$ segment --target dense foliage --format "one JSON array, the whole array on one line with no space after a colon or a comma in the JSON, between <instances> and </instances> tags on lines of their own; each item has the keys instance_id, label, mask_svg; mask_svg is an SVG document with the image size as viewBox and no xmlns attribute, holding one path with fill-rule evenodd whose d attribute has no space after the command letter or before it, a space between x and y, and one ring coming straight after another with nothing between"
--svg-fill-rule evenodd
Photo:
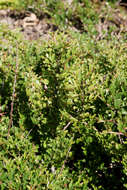
<instances>
[{"instance_id":1,"label":"dense foliage","mask_svg":"<svg viewBox=\"0 0 127 190\"><path fill-rule=\"evenodd\" d=\"M47 41L35 41L31 42L25 41L19 32L9 30L4 26L0 26L0 186L2 190L20 189L57 190L63 189L76 190L80 189L87 190L107 190L111 189L115 190L119 189L123 190L127 188L127 115L127 60L126 41L125 36L120 39L110 37L100 40L95 40L95 36L91 38L92 33L88 34L76 33L68 30L66 33L57 33L52 35L52 40Z\"/></svg>"}]
</instances>

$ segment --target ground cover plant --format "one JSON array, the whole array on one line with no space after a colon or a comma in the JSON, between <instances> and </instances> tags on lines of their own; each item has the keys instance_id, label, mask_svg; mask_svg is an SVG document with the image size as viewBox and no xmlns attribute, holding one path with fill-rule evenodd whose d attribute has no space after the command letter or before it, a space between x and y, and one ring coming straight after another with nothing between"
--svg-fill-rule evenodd
<instances>
[{"instance_id":1,"label":"ground cover plant","mask_svg":"<svg viewBox=\"0 0 127 190\"><path fill-rule=\"evenodd\" d=\"M22 32L15 28L9 29L7 25L3 24L0 25L0 188L9 190L16 189L58 190L62 189L77 190L101 190L118 189L122 190L127 189L127 92L127 56L126 45L127 41L125 29L126 24L122 16L125 12L120 9L121 15L116 12L117 20L114 16L114 11L117 5L115 0L114 4L105 2L83 0L85 1L72 1L72 9L70 9L65 15L64 11L67 7L64 1L43 1L42 5L40 1L22 1L22 9L26 10L31 8L31 11L38 16L42 10L49 15L52 22L59 28L55 31L50 32L50 38L47 40L37 38L36 40L25 40ZM8 4L3 1L1 6L15 8L14 0ZM60 15L58 7L62 10L64 14ZM118 18L121 22L115 25ZM16 1L18 12L21 5L18 9L18 1ZM91 7L96 8L91 10Z\"/></svg>"}]
</instances>

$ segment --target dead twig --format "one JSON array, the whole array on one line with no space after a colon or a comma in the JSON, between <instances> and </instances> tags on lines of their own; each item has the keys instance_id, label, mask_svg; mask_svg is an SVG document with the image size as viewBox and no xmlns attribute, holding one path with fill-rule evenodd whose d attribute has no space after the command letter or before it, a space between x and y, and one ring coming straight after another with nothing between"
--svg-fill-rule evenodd
<instances>
[{"instance_id":1,"label":"dead twig","mask_svg":"<svg viewBox=\"0 0 127 190\"><path fill-rule=\"evenodd\" d=\"M127 3L119 3L120 6L124 6L127 7Z\"/></svg>"},{"instance_id":2,"label":"dead twig","mask_svg":"<svg viewBox=\"0 0 127 190\"><path fill-rule=\"evenodd\" d=\"M0 112L0 117L1 117L7 113L5 112L1 113Z\"/></svg>"},{"instance_id":3,"label":"dead twig","mask_svg":"<svg viewBox=\"0 0 127 190\"><path fill-rule=\"evenodd\" d=\"M106 133L110 134L114 134L120 136L120 135L125 136L126 136L124 133L120 132L114 132L110 131Z\"/></svg>"},{"instance_id":4,"label":"dead twig","mask_svg":"<svg viewBox=\"0 0 127 190\"><path fill-rule=\"evenodd\" d=\"M61 168L59 173L57 177L57 178L61 175L67 161L69 155L70 149L71 151L72 146L69 146L69 148L67 152L66 157ZM74 135L73 134L72 141L74 139Z\"/></svg>"},{"instance_id":5,"label":"dead twig","mask_svg":"<svg viewBox=\"0 0 127 190\"><path fill-rule=\"evenodd\" d=\"M69 123L63 128L63 132L64 131L70 126L71 122L67 122Z\"/></svg>"},{"instance_id":6,"label":"dead twig","mask_svg":"<svg viewBox=\"0 0 127 190\"><path fill-rule=\"evenodd\" d=\"M31 129L30 130L26 136L25 138L27 138L30 134L32 132L33 128Z\"/></svg>"},{"instance_id":7,"label":"dead twig","mask_svg":"<svg viewBox=\"0 0 127 190\"><path fill-rule=\"evenodd\" d=\"M10 117L8 131L8 138L10 135L10 128L12 127L13 121L13 115L14 105L15 97L16 85L17 79L18 65L19 65L18 62L18 53L16 56L16 66L14 79L13 88L12 99L11 104ZM17 47L18 49L18 46Z\"/></svg>"},{"instance_id":8,"label":"dead twig","mask_svg":"<svg viewBox=\"0 0 127 190\"><path fill-rule=\"evenodd\" d=\"M121 144L123 144L123 140L122 140L121 136L125 136L126 138L126 134L121 132L115 132L109 131L111 132L106 132L110 134L118 135L119 139Z\"/></svg>"}]
</instances>

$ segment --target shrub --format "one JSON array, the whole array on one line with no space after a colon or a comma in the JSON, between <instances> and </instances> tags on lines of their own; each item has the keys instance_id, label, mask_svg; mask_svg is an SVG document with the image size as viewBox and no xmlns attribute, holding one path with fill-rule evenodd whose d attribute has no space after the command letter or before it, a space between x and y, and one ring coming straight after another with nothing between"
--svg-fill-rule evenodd
<instances>
[{"instance_id":1,"label":"shrub","mask_svg":"<svg viewBox=\"0 0 127 190\"><path fill-rule=\"evenodd\" d=\"M1 91L0 104L0 114L1 118L0 129L0 153L1 157L0 164L1 169L0 178L0 183L1 189L77 189L84 189L93 190L100 189L104 190L113 189L126 189L127 168L126 161L127 157L126 150L126 127L127 121L126 117L127 111L126 99L127 95L126 90L127 83L126 78L126 42L116 40L109 42L105 40L94 42L89 38L79 35L77 40L70 34L57 34L53 36L53 40L46 42L41 41L29 43L23 40L19 33L7 31L6 28L1 30L0 37L1 44L0 73L0 87Z\"/></svg>"}]
</instances>

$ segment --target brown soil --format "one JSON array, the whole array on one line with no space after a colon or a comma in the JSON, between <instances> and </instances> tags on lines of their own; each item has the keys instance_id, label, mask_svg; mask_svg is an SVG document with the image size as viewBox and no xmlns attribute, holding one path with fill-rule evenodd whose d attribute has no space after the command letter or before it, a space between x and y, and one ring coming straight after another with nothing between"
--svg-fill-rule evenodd
<instances>
[{"instance_id":1,"label":"brown soil","mask_svg":"<svg viewBox=\"0 0 127 190\"><path fill-rule=\"evenodd\" d=\"M24 11L20 12L12 10L0 10L0 24L5 24L6 26L7 24L10 29L14 30L18 28L23 34L25 39L30 40L35 40L39 38L46 39L50 39L50 33L51 33L61 29L53 23L51 18L48 14L42 13L38 18L36 14L29 11ZM100 15L98 24L94 25L98 33L96 40L100 40L106 37L110 34L114 36L114 35L120 38L122 32L127 32L127 3L124 2L124 0L119 1L119 3L116 7L116 9L112 9L110 6L105 9L105 6L108 6L105 1L95 0L92 1L97 5L97 13ZM84 22L83 24L80 18L76 17L73 14L73 17L69 20L70 26L67 28L81 33L86 32L87 34L87 26L85 26ZM68 3L71 3L71 0L68 0ZM121 6L123 7L121 12Z\"/></svg>"},{"instance_id":2,"label":"brown soil","mask_svg":"<svg viewBox=\"0 0 127 190\"><path fill-rule=\"evenodd\" d=\"M113 36L118 36L116 37L120 38L122 33L126 33L127 31L127 9L123 5L121 6L120 2L123 2L121 1L120 0L119 5L117 2L115 10L114 8L113 10L110 6L105 9L104 8L106 5L106 3L104 2L98 12L99 12L99 21L97 25L96 24L96 28L98 32L98 37L96 38L97 40L102 39L108 36L109 34L109 33ZM108 13L107 11L108 9ZM127 6L127 3L126 4Z\"/></svg>"},{"instance_id":3,"label":"brown soil","mask_svg":"<svg viewBox=\"0 0 127 190\"><path fill-rule=\"evenodd\" d=\"M57 26L51 23L51 19L48 15L44 14L43 14L38 18L34 13L30 12L20 12L9 10L0 10L0 24L3 24L8 25L9 29L11 29L13 30L18 28L24 35L25 39L31 40L35 40L39 38L48 39L50 36L50 32L55 32L58 28Z\"/></svg>"}]
</instances>

